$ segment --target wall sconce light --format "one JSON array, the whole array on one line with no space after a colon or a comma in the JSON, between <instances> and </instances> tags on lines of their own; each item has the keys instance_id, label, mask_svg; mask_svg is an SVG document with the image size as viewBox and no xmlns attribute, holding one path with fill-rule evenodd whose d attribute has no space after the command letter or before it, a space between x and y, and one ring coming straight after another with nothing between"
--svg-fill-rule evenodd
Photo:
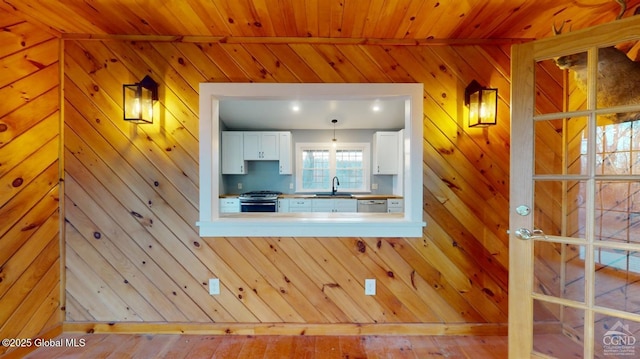
<instances>
[{"instance_id":1,"label":"wall sconce light","mask_svg":"<svg viewBox=\"0 0 640 359\"><path fill-rule=\"evenodd\" d=\"M124 118L125 121L130 121L134 123L153 123L153 103L158 100L158 84L152 78L147 75L139 83L123 85L123 96Z\"/></svg>"},{"instance_id":2,"label":"wall sconce light","mask_svg":"<svg viewBox=\"0 0 640 359\"><path fill-rule=\"evenodd\" d=\"M469 127L484 127L497 124L497 104L498 92L497 88L487 88L480 85L477 81L473 80L467 87L465 90L465 105L469 107Z\"/></svg>"}]
</instances>

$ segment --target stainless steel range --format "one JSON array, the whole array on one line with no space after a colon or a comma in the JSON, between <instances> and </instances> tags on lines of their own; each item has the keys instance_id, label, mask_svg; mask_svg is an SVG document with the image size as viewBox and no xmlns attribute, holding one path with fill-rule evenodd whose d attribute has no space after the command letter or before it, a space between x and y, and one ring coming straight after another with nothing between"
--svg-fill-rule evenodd
<instances>
[{"instance_id":1,"label":"stainless steel range","mask_svg":"<svg viewBox=\"0 0 640 359\"><path fill-rule=\"evenodd\" d=\"M252 191L244 193L239 196L240 206L241 212L277 212L278 203L277 199L281 192L273 191Z\"/></svg>"}]
</instances>

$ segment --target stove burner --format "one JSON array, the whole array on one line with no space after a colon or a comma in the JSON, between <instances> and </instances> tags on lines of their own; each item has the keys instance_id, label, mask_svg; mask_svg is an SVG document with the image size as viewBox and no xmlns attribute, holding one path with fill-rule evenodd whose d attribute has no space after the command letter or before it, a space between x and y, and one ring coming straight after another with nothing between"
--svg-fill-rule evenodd
<instances>
[{"instance_id":1,"label":"stove burner","mask_svg":"<svg viewBox=\"0 0 640 359\"><path fill-rule=\"evenodd\" d=\"M238 197L242 201L259 201L261 200L266 201L270 200L275 201L280 194L283 193L276 191L262 190L264 191L254 191L243 193Z\"/></svg>"},{"instance_id":2,"label":"stove burner","mask_svg":"<svg viewBox=\"0 0 640 359\"><path fill-rule=\"evenodd\" d=\"M282 194L282 192L266 190L263 190L259 191L253 191L242 193L241 196L258 196L256 197L265 196L277 196L281 194Z\"/></svg>"},{"instance_id":3,"label":"stove burner","mask_svg":"<svg viewBox=\"0 0 640 359\"><path fill-rule=\"evenodd\" d=\"M239 196L241 212L276 212L277 210L278 197L282 192L264 190L262 191L253 191L244 193Z\"/></svg>"}]
</instances>

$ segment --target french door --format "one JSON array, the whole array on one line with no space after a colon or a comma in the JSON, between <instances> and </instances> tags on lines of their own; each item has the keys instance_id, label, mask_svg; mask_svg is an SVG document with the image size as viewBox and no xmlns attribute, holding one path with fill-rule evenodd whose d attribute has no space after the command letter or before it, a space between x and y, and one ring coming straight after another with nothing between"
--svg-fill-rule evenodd
<instances>
[{"instance_id":1,"label":"french door","mask_svg":"<svg viewBox=\"0 0 640 359\"><path fill-rule=\"evenodd\" d=\"M550 38L514 46L512 51L510 223L509 316L509 358L621 358L640 357L640 120L634 120L636 112L640 113L640 104L604 102L605 92L597 87L597 62L607 60L601 48L614 45L633 56L638 52L636 43L640 36L640 16ZM572 71L559 69L553 59L567 55L586 61L585 75L587 80L582 84L575 80ZM629 74L619 74L620 87L629 81ZM640 98L640 77L636 86Z\"/></svg>"}]
</instances>

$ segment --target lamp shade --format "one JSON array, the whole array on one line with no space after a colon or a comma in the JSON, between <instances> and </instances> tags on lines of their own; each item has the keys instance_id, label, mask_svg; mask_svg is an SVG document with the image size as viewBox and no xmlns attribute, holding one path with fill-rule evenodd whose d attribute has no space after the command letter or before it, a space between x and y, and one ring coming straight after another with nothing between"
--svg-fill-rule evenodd
<instances>
[{"instance_id":1,"label":"lamp shade","mask_svg":"<svg viewBox=\"0 0 640 359\"><path fill-rule=\"evenodd\" d=\"M154 103L158 98L158 85L150 76L146 76L141 82L133 84L127 84L123 85L123 104L124 120L136 123L153 123L153 107Z\"/></svg>"},{"instance_id":2,"label":"lamp shade","mask_svg":"<svg viewBox=\"0 0 640 359\"><path fill-rule=\"evenodd\" d=\"M465 90L465 102L469 109L469 127L484 127L497 124L497 106L498 90L494 88L487 88L480 86L474 79Z\"/></svg>"}]
</instances>

